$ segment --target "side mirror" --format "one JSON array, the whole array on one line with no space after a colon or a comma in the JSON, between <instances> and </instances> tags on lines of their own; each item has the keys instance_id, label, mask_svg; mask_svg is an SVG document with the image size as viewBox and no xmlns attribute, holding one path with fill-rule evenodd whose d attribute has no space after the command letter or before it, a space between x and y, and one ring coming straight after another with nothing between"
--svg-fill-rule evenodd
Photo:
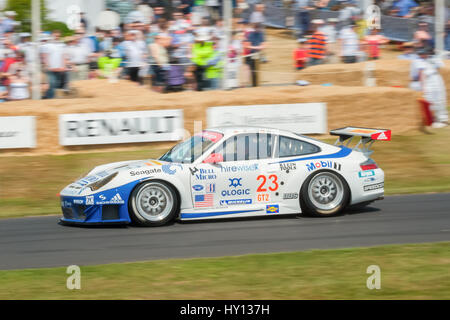
<instances>
[{"instance_id":1,"label":"side mirror","mask_svg":"<svg viewBox=\"0 0 450 320\"><path fill-rule=\"evenodd\" d=\"M203 160L203 163L207 163L214 164L218 163L223 162L223 155L219 153L211 153L207 158Z\"/></svg>"}]
</instances>

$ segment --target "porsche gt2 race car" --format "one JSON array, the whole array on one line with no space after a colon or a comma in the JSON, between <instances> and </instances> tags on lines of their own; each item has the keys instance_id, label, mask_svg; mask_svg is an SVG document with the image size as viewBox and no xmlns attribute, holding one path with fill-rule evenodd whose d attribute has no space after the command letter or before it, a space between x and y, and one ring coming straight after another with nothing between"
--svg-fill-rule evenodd
<instances>
[{"instance_id":1,"label":"porsche gt2 race car","mask_svg":"<svg viewBox=\"0 0 450 320\"><path fill-rule=\"evenodd\" d=\"M333 130L329 133L339 136L334 146L302 135L280 130L246 127L224 127L203 131L178 144L157 160L144 160L113 163L96 167L85 177L69 185L61 191L60 196L63 214L62 223L79 224L132 223L143 226L161 226L175 219L186 220L283 215L302 213L317 216L329 216L338 214L349 205L367 204L384 196L384 173L371 158L370 147L375 140L391 140L391 130L349 127ZM355 147L350 148L350 142L356 136L359 140Z\"/></svg>"}]
</instances>

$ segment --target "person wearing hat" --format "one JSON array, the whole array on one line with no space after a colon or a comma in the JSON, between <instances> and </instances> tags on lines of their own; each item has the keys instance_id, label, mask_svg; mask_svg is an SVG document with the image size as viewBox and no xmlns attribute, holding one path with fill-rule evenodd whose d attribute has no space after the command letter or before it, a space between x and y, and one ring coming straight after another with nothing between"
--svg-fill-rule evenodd
<instances>
[{"instance_id":1,"label":"person wearing hat","mask_svg":"<svg viewBox=\"0 0 450 320\"><path fill-rule=\"evenodd\" d=\"M210 36L202 33L196 35L195 42L192 47L192 56L191 61L194 63L195 67L194 75L196 80L197 86L197 91L202 91L207 88L209 84L206 77L206 70L208 67L207 62L212 58L214 54L214 50L213 43L210 39Z\"/></svg>"},{"instance_id":2,"label":"person wearing hat","mask_svg":"<svg viewBox=\"0 0 450 320\"><path fill-rule=\"evenodd\" d=\"M312 21L314 32L311 36L307 41L308 49L307 56L309 60L309 64L312 66L316 65L323 64L325 60L327 52L326 35L321 31L321 27L324 25L324 21L321 19L316 19Z\"/></svg>"},{"instance_id":3,"label":"person wearing hat","mask_svg":"<svg viewBox=\"0 0 450 320\"><path fill-rule=\"evenodd\" d=\"M16 18L17 14L15 11L6 11L4 14L5 18L2 21L0 27L2 29L3 33L7 33L15 31L14 30L14 29L18 23L19 22L15 21L15 16Z\"/></svg>"}]
</instances>

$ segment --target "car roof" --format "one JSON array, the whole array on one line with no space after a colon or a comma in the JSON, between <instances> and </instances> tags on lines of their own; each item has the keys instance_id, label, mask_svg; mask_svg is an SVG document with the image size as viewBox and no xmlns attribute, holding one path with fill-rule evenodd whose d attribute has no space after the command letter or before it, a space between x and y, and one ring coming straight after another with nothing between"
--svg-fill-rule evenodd
<instances>
[{"instance_id":1,"label":"car roof","mask_svg":"<svg viewBox=\"0 0 450 320\"><path fill-rule=\"evenodd\" d=\"M231 135L242 133L264 133L279 134L293 136L298 136L294 133L286 130L282 130L274 128L261 127L253 126L219 126L221 127L217 127L205 129L205 131L213 131L221 133L226 136Z\"/></svg>"}]
</instances>

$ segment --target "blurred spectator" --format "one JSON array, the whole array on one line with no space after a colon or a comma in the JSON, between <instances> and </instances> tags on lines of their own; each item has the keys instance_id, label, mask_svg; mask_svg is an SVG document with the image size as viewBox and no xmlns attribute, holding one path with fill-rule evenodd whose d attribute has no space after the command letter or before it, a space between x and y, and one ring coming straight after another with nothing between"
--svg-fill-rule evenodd
<instances>
[{"instance_id":1,"label":"blurred spectator","mask_svg":"<svg viewBox=\"0 0 450 320\"><path fill-rule=\"evenodd\" d=\"M343 63L354 63L357 61L357 57L359 53L359 40L358 36L355 31L356 24L350 24L349 26L345 27L340 31L339 36L339 45L341 49L340 54Z\"/></svg>"},{"instance_id":2,"label":"blurred spectator","mask_svg":"<svg viewBox=\"0 0 450 320\"><path fill-rule=\"evenodd\" d=\"M330 18L326 21L329 22L322 27L321 26L321 30L325 35L327 39L327 43L335 43L337 39L337 31L336 26L338 22L338 19L336 18Z\"/></svg>"},{"instance_id":3,"label":"blurred spectator","mask_svg":"<svg viewBox=\"0 0 450 320\"><path fill-rule=\"evenodd\" d=\"M208 88L209 84L206 77L205 73L208 66L207 65L208 62L214 54L213 42L212 42L207 34L201 33L196 36L195 41L192 48L192 61L195 65L195 69L194 74L196 82L196 86L197 91L202 91L207 88Z\"/></svg>"},{"instance_id":4,"label":"blurred spectator","mask_svg":"<svg viewBox=\"0 0 450 320\"><path fill-rule=\"evenodd\" d=\"M301 38L297 40L298 44L298 46L294 51L293 57L294 59L294 66L296 70L302 70L306 67L307 57L307 51L305 45L306 39Z\"/></svg>"},{"instance_id":5,"label":"blurred spectator","mask_svg":"<svg viewBox=\"0 0 450 320\"><path fill-rule=\"evenodd\" d=\"M401 17L409 18L413 16L412 8L418 8L418 4L413 0L398 0L394 2L393 6L393 10L395 14Z\"/></svg>"},{"instance_id":6,"label":"blurred spectator","mask_svg":"<svg viewBox=\"0 0 450 320\"><path fill-rule=\"evenodd\" d=\"M417 31L414 34L414 40L420 48L421 47L428 46L432 46L432 39L431 35L428 30L428 23L424 22L419 22Z\"/></svg>"},{"instance_id":7,"label":"blurred spectator","mask_svg":"<svg viewBox=\"0 0 450 320\"><path fill-rule=\"evenodd\" d=\"M231 43L228 49L228 71L229 73L227 78L228 80L227 88L238 88L240 84L240 70L242 66L242 61L241 57L243 53L243 45L242 41L243 33L240 31L234 31L232 37Z\"/></svg>"},{"instance_id":8,"label":"blurred spectator","mask_svg":"<svg viewBox=\"0 0 450 320\"><path fill-rule=\"evenodd\" d=\"M251 14L249 19L251 24L253 24L257 23L263 25L265 21L264 12L265 8L264 4L260 3L259 3L255 5L255 9Z\"/></svg>"},{"instance_id":9,"label":"blurred spectator","mask_svg":"<svg viewBox=\"0 0 450 320\"><path fill-rule=\"evenodd\" d=\"M183 13L183 14L187 15L191 13L192 8L194 4L194 0L180 0L180 5L178 7Z\"/></svg>"},{"instance_id":10,"label":"blurred spectator","mask_svg":"<svg viewBox=\"0 0 450 320\"><path fill-rule=\"evenodd\" d=\"M220 45L218 41L213 44L213 51L207 62L207 66L205 74L206 78L208 82L208 90L220 89L221 85L222 72L223 66L223 58L219 48Z\"/></svg>"},{"instance_id":11,"label":"blurred spectator","mask_svg":"<svg viewBox=\"0 0 450 320\"><path fill-rule=\"evenodd\" d=\"M67 72L68 62L66 52L66 46L61 40L61 32L58 30L54 30L52 34L53 40L47 43L43 49L43 55L44 67L47 73L49 81L49 88L46 95L48 99L54 98L55 94L55 89L67 89Z\"/></svg>"},{"instance_id":12,"label":"blurred spectator","mask_svg":"<svg viewBox=\"0 0 450 320\"><path fill-rule=\"evenodd\" d=\"M219 0L205 0L205 4L208 9L209 15L211 18L216 20L217 19L220 17L220 5Z\"/></svg>"},{"instance_id":13,"label":"blurred spectator","mask_svg":"<svg viewBox=\"0 0 450 320\"><path fill-rule=\"evenodd\" d=\"M368 55L369 60L375 60L380 58L380 46L389 42L389 39L378 33L379 30L376 28L374 28L370 30L370 34L364 37L363 39L363 43L367 52L367 57Z\"/></svg>"},{"instance_id":14,"label":"blurred spectator","mask_svg":"<svg viewBox=\"0 0 450 320\"><path fill-rule=\"evenodd\" d=\"M142 42L137 39L138 32L134 30L126 32L125 40L123 44L124 51L127 58L126 63L126 72L129 77L131 81L136 82L142 85L142 79L139 74L139 70L144 64L144 58L145 42L142 46Z\"/></svg>"},{"instance_id":15,"label":"blurred spectator","mask_svg":"<svg viewBox=\"0 0 450 320\"><path fill-rule=\"evenodd\" d=\"M6 33L13 32L15 27L20 23L14 20L17 15L18 14L14 11L6 11L4 14L5 18L2 21L0 27L2 34Z\"/></svg>"},{"instance_id":16,"label":"blurred spectator","mask_svg":"<svg viewBox=\"0 0 450 320\"><path fill-rule=\"evenodd\" d=\"M89 61L91 53L90 49L85 42L80 42L81 38L78 34L69 38L68 44L66 50L70 71L70 81L87 80L89 77Z\"/></svg>"},{"instance_id":17,"label":"blurred spectator","mask_svg":"<svg viewBox=\"0 0 450 320\"><path fill-rule=\"evenodd\" d=\"M85 29L86 30L88 30L89 26L86 16L85 12L81 12L80 15L80 21L81 27Z\"/></svg>"},{"instance_id":18,"label":"blurred spectator","mask_svg":"<svg viewBox=\"0 0 450 320\"><path fill-rule=\"evenodd\" d=\"M167 87L166 92L170 93L171 92L178 92L183 91L183 85L185 84L184 67L184 66L180 64L180 59L176 56L172 56L170 60L170 64L169 69L167 73Z\"/></svg>"},{"instance_id":19,"label":"blurred spectator","mask_svg":"<svg viewBox=\"0 0 450 320\"><path fill-rule=\"evenodd\" d=\"M300 32L299 33L300 35L304 35L308 33L310 28L310 11L314 9L313 1L311 0L296 0L298 12L297 14L298 24L300 28Z\"/></svg>"},{"instance_id":20,"label":"blurred spectator","mask_svg":"<svg viewBox=\"0 0 450 320\"><path fill-rule=\"evenodd\" d=\"M249 51L250 55L245 58L246 63L249 67L251 75L252 83L254 87L258 85L258 75L257 64L259 59L260 59L259 55L261 51L265 48L265 39L261 24L254 24L253 26L254 30L248 34L248 38L244 45Z\"/></svg>"},{"instance_id":21,"label":"blurred spectator","mask_svg":"<svg viewBox=\"0 0 450 320\"><path fill-rule=\"evenodd\" d=\"M353 17L359 14L360 14L360 10L355 4L350 1L344 1L339 12L339 16L338 18L341 23L345 26L353 22Z\"/></svg>"},{"instance_id":22,"label":"blurred spectator","mask_svg":"<svg viewBox=\"0 0 450 320\"><path fill-rule=\"evenodd\" d=\"M326 56L327 50L326 42L327 40L325 34L320 30L324 23L323 19L317 19L312 21L314 32L311 36L307 41L308 48L307 55L309 60L309 64L312 66L324 63L324 60Z\"/></svg>"},{"instance_id":23,"label":"blurred spectator","mask_svg":"<svg viewBox=\"0 0 450 320\"><path fill-rule=\"evenodd\" d=\"M430 103L430 109L433 113L433 120L432 127L437 128L441 128L448 125L448 120L447 101L445 84L439 72L439 70L443 65L442 61L436 57L431 56L431 50L430 46L420 50L426 51L422 57L422 65L419 72L419 77L425 100Z\"/></svg>"},{"instance_id":24,"label":"blurred spectator","mask_svg":"<svg viewBox=\"0 0 450 320\"><path fill-rule=\"evenodd\" d=\"M166 72L169 62L169 58L168 53L165 46L165 38L161 35L157 35L154 42L149 45L150 54L152 58L152 63L151 67L153 75L152 84L153 89L158 92L162 92L164 88L166 81Z\"/></svg>"}]
</instances>

